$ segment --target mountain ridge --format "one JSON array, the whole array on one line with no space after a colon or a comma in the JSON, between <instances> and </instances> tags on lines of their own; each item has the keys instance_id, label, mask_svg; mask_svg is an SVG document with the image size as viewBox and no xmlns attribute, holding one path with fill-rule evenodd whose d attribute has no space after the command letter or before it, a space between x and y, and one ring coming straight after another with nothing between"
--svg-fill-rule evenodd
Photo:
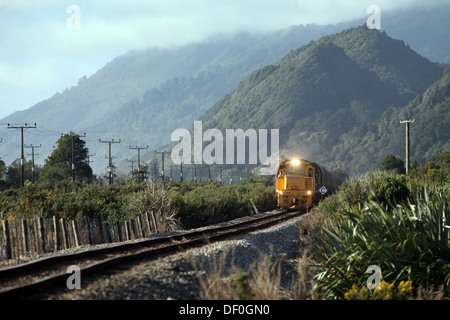
<instances>
[{"instance_id":1,"label":"mountain ridge","mask_svg":"<svg viewBox=\"0 0 450 320\"><path fill-rule=\"evenodd\" d=\"M360 173L364 170L365 164L339 154L339 148L343 148L340 139L368 121L375 121L391 108L403 108L414 97L421 93L422 88L427 88L440 78L444 71L443 67L418 55L402 42L391 38L386 33L361 27L345 30L340 33L324 37L290 52L272 66L267 66L252 73L239 84L236 89L216 104L202 118L204 129L212 127L220 129L276 128L280 130L280 143L284 157L288 154L310 159L329 166L334 169L356 170L351 173ZM391 63L392 56L396 59L402 57L419 70L426 70L425 76L415 73L393 83L392 74L401 74L404 70L404 64ZM374 52L371 46L365 44L372 41L385 48ZM348 166L337 160L330 161L330 157L347 161ZM323 150L335 150L333 154L324 154ZM394 47L392 55L387 55L390 46ZM351 55L347 54L353 48L359 49ZM358 41L347 41L349 35ZM351 152L346 145L347 153Z\"/></svg>"},{"instance_id":2,"label":"mountain ridge","mask_svg":"<svg viewBox=\"0 0 450 320\"><path fill-rule=\"evenodd\" d=\"M135 158L135 154L127 149L129 144L148 144L154 149L167 144L170 140L170 131L179 127L187 128L217 102L226 99L248 73L266 65L273 65L288 52L328 34L340 32L351 26L361 26L362 20L331 26L295 26L255 38L245 33L235 44L217 39L211 39L206 42L170 50L166 49L153 49L141 51L132 51L113 60L89 78L82 77L77 85L40 102L27 110L19 112L2 119L2 123L38 122L38 130L27 130L25 143L42 144L41 155L37 157L38 164L50 153L61 132L73 131L88 134L88 143L91 153L106 154L105 150L97 143L99 139L122 138L123 143L117 151L121 159ZM445 36L450 28L436 28L440 24L446 25L446 20L429 18L435 16L446 17L445 12L450 12L450 6L433 9L407 10L400 14L383 13L383 26L408 40L411 45L436 57L441 57L441 63L446 61L446 43L427 42L420 36L422 29L429 39ZM19 153L14 153L21 136L0 127L3 142L0 146L0 155L8 164L18 157ZM354 116L362 121L370 118L370 113L355 101L352 106ZM405 100L412 98L419 91L415 85L404 86ZM196 65L185 63L201 56L202 49L207 50L210 58ZM105 171L106 161L94 158L94 172ZM152 72L165 74L166 78L151 85ZM160 56L160 61L153 60L155 68L145 66L145 61ZM334 119L347 120L344 116L334 115ZM183 67L185 71L178 73L177 66ZM268 67L264 72L273 72L272 67ZM296 126L312 124L304 121ZM311 120L317 121L317 115L312 115ZM250 61L254 67L245 64ZM313 139L317 132L311 132ZM411 15L416 18L410 22ZM413 42L415 38L423 40Z\"/></svg>"}]
</instances>

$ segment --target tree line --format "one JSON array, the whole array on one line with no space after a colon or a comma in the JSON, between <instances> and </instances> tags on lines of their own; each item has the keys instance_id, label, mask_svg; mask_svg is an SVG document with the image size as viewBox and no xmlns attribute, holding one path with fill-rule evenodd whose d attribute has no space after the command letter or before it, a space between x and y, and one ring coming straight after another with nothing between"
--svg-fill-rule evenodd
<instances>
[{"instance_id":1,"label":"tree line","mask_svg":"<svg viewBox=\"0 0 450 320\"><path fill-rule=\"evenodd\" d=\"M88 183L92 183L95 178L93 171L89 164L89 151L86 146L86 142L80 138L80 136L71 132L61 136L51 155L47 158L42 166L36 165L30 160L24 162L24 181L28 181L39 180L40 183L48 184L52 184L65 179L71 179L74 167L76 180ZM15 188L19 188L21 183L21 163L20 159L16 159L11 165L7 166L4 161L0 157L0 189Z\"/></svg>"}]
</instances>

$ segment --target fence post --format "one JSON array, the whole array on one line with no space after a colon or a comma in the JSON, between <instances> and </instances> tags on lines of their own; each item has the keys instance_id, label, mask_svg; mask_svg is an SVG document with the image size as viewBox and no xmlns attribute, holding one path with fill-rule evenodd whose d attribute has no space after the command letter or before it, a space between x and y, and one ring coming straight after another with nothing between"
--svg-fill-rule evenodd
<instances>
[{"instance_id":1,"label":"fence post","mask_svg":"<svg viewBox=\"0 0 450 320\"><path fill-rule=\"evenodd\" d=\"M79 247L79 243L76 227L75 222L76 221L72 220L72 226L75 242L75 246L78 247Z\"/></svg>"},{"instance_id":2,"label":"fence post","mask_svg":"<svg viewBox=\"0 0 450 320\"><path fill-rule=\"evenodd\" d=\"M23 255L25 256L28 251L28 240L27 227L27 223L25 219L21 219L21 235L22 239Z\"/></svg>"},{"instance_id":3,"label":"fence post","mask_svg":"<svg viewBox=\"0 0 450 320\"><path fill-rule=\"evenodd\" d=\"M137 233L139 233L139 237L143 238L144 236L143 228L142 227L142 223L140 215L138 215L137 218L137 223L139 232Z\"/></svg>"},{"instance_id":4,"label":"fence post","mask_svg":"<svg viewBox=\"0 0 450 320\"><path fill-rule=\"evenodd\" d=\"M60 218L60 222L62 233L63 249L67 249L67 240L66 235L65 224L63 218Z\"/></svg>"},{"instance_id":5,"label":"fence post","mask_svg":"<svg viewBox=\"0 0 450 320\"><path fill-rule=\"evenodd\" d=\"M155 232L156 233L158 233L158 228L155 217L154 211L151 211L151 214L154 226Z\"/></svg>"},{"instance_id":6,"label":"fence post","mask_svg":"<svg viewBox=\"0 0 450 320\"><path fill-rule=\"evenodd\" d=\"M125 230L126 236L125 242L126 241L130 240L129 235L128 221L126 221L124 222L125 226Z\"/></svg>"},{"instance_id":7,"label":"fence post","mask_svg":"<svg viewBox=\"0 0 450 320\"><path fill-rule=\"evenodd\" d=\"M37 235L39 239L40 243L39 250L40 252L38 253L44 253L45 251L45 247L46 243L44 235L43 226L43 219L42 217L38 217L37 220Z\"/></svg>"},{"instance_id":8,"label":"fence post","mask_svg":"<svg viewBox=\"0 0 450 320\"><path fill-rule=\"evenodd\" d=\"M5 239L5 251L6 257L7 259L11 259L11 250L12 252L11 246L11 242L9 230L9 224L7 220L3 220L2 222L3 232L3 239Z\"/></svg>"},{"instance_id":9,"label":"fence post","mask_svg":"<svg viewBox=\"0 0 450 320\"><path fill-rule=\"evenodd\" d=\"M56 220L56 216L53 216L53 220L54 234L54 250L55 252L58 251L58 228Z\"/></svg>"},{"instance_id":10,"label":"fence post","mask_svg":"<svg viewBox=\"0 0 450 320\"><path fill-rule=\"evenodd\" d=\"M123 240L122 232L121 227L121 226L120 222L116 222L115 225L115 229L117 229L117 238L118 242L122 242Z\"/></svg>"},{"instance_id":11,"label":"fence post","mask_svg":"<svg viewBox=\"0 0 450 320\"><path fill-rule=\"evenodd\" d=\"M152 233L152 229L150 224L150 220L148 212L146 210L145 215L147 224L149 235Z\"/></svg>"}]
</instances>

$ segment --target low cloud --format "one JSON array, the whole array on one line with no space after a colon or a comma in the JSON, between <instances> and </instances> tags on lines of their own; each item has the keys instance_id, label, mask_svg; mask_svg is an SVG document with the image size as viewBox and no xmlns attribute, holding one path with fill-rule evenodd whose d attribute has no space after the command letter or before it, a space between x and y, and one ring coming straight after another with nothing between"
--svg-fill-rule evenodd
<instances>
[{"instance_id":1,"label":"low cloud","mask_svg":"<svg viewBox=\"0 0 450 320\"><path fill-rule=\"evenodd\" d=\"M230 34L245 30L253 32L276 30L295 25L311 23L323 24L340 22L367 16L366 9L369 5L376 4L384 11L425 5L418 0L377 1L369 0L356 1L352 0L286 0L282 1L274 0L159 0L147 1L139 0L121 1L99 0L95 1L81 0L41 0L37 1L23 0L0 0L0 59L2 63L0 71L0 81L4 82L0 89L0 96L8 100L12 112L14 108L23 108L24 104L30 103L30 95L16 94L21 90L11 90L12 87L21 88L38 88L44 92L62 90L61 85L72 86L83 75L90 76L113 58L130 50L154 47L168 47L201 40L216 34ZM77 5L81 11L81 29L68 29L66 22L70 15L66 11L70 5ZM426 2L427 7L440 2L436 0ZM56 69L61 75L46 71ZM43 96L39 100L49 97Z\"/></svg>"}]
</instances>

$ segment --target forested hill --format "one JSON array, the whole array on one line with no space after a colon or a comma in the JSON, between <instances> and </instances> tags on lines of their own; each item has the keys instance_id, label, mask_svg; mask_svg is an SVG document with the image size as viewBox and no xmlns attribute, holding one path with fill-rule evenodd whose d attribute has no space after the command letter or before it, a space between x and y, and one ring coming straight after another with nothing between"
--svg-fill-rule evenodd
<instances>
[{"instance_id":1,"label":"forested hill","mask_svg":"<svg viewBox=\"0 0 450 320\"><path fill-rule=\"evenodd\" d=\"M262 110L251 120L252 125L277 126L288 131L282 139L292 147L298 145L297 140L315 142L328 137L328 129L332 127L333 141L352 124L357 125L364 123L369 126L389 105L404 106L418 94L423 93L430 84L436 80L436 65L425 62L415 51L435 62L450 62L449 21L450 5L445 5L397 12L382 12L382 28L387 32L372 33L373 41L367 41L347 28L362 25L366 18L334 25L321 26L317 25L295 26L268 34L240 34L226 37L222 36L176 48L133 51L118 57L90 77L81 77L77 84L25 110L1 119L0 123L37 123L37 129L25 131L25 144L43 145L35 160L41 165L50 154L62 132L87 133L86 142L91 154L96 154L91 163L95 173L106 172L107 147L97 139L122 139L122 144L114 147L113 155L118 157L116 164L126 173L129 169L125 159L136 158L136 152L128 149L129 145L149 145L152 150L170 142L170 133L177 128L188 128L221 99L229 101L229 94L250 72L269 65L243 81L239 86L260 99L268 98L275 103L275 92L262 92L259 98L249 89L256 84L250 78L265 79L271 72L284 84L282 58L296 60L291 67L300 73L286 73L292 80L299 80L297 93L289 94L290 86L272 88L280 91L279 95L297 99L306 107L323 108L312 113L304 111L304 119L280 123L272 113L287 112L294 106L290 101L283 105L273 104L273 111ZM0 155L7 165L20 157L20 134L1 125L0 132L3 141L0 145ZM298 49L309 42L347 29L338 37L324 38L318 43ZM324 92L313 82L308 82L308 73L320 72L312 77L317 84L332 90ZM323 112L331 108L336 109L322 122ZM301 149L305 152L313 150L318 143L311 143L312 147ZM386 41L387 36L406 41ZM344 160L342 155L334 159L330 162ZM296 130L300 126L307 129L303 132ZM352 113L347 116L349 103ZM341 63L349 68L335 66ZM312 62L308 69L306 61ZM240 103L242 107L253 108Z\"/></svg>"},{"instance_id":2,"label":"forested hill","mask_svg":"<svg viewBox=\"0 0 450 320\"><path fill-rule=\"evenodd\" d=\"M87 134L86 142L91 154L95 153L103 158L107 153L105 146L98 143L98 139L122 139L123 144L116 147L117 162L118 166L124 159L136 157L136 153L128 150L129 145L148 145L153 149L170 142L170 133L177 128L188 127L216 102L226 94L235 88L239 81L254 70L276 61L290 50L326 34L333 33L346 28L349 22L338 25L317 26L319 25L297 26L267 34L254 34L244 33L232 36L222 36L197 43L175 48L132 51L111 61L89 78L82 76L77 85L53 96L23 111L15 113L1 120L0 123L37 123L38 129L27 131L25 144L43 144L36 161L41 163L50 153L61 133L72 131ZM7 150L16 150L21 137L10 130L0 128L4 142L0 145L1 158L8 164L21 156ZM95 158L92 164L95 172L105 171L107 162Z\"/></svg>"},{"instance_id":3,"label":"forested hill","mask_svg":"<svg viewBox=\"0 0 450 320\"><path fill-rule=\"evenodd\" d=\"M432 62L416 53L401 41L390 38L386 33L360 26L332 35L324 37L292 51L275 64L267 66L252 73L240 83L236 89L221 100L202 117L204 129L213 127L222 130L229 128L269 128L280 129L280 145L284 156L295 155L316 161L335 169L339 168L352 173L359 173L376 168L387 151L385 144L376 143L384 132L375 130L377 124L382 122L388 111L396 107L400 110L413 98L421 94L443 75L444 67ZM436 119L431 119L424 125L434 129ZM400 114L391 115L394 122L399 120ZM398 136L405 130L398 124ZM426 137L432 141L435 137Z\"/></svg>"}]
</instances>

